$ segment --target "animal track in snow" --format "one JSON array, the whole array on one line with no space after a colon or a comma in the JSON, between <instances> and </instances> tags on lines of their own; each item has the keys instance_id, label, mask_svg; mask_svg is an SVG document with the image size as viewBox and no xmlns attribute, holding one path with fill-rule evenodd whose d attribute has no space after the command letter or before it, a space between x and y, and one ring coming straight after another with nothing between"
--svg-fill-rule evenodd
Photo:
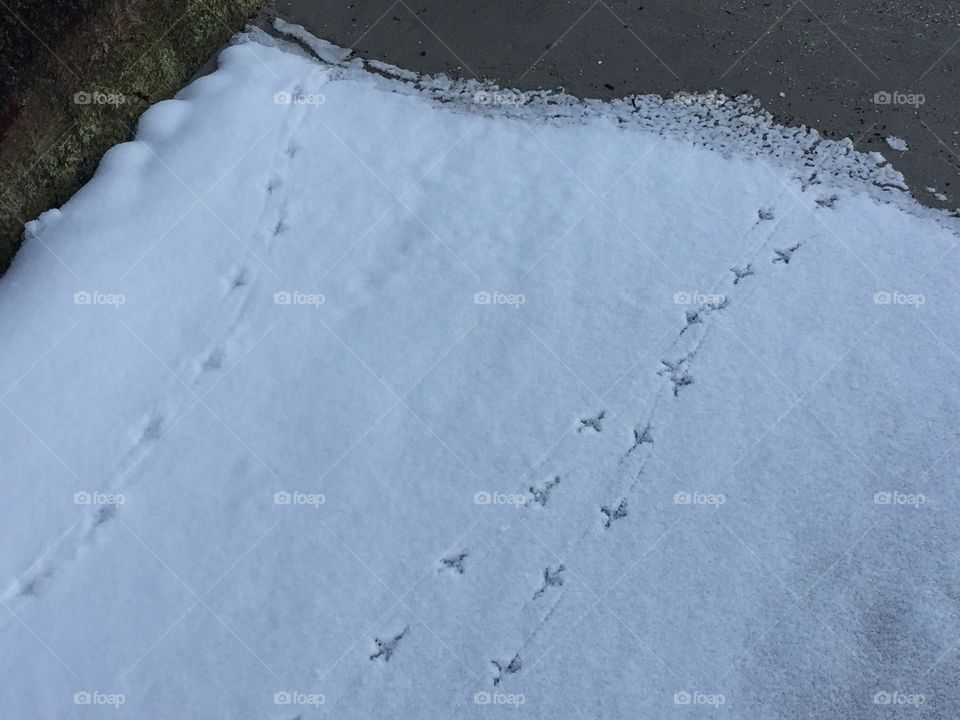
<instances>
[{"instance_id":1,"label":"animal track in snow","mask_svg":"<svg viewBox=\"0 0 960 720\"><path fill-rule=\"evenodd\" d=\"M703 317L715 311L724 310L729 304L729 299L724 296L720 301L715 301L704 304L695 309L688 309L685 314L686 324L680 332L681 336L694 325L703 323Z\"/></svg>"},{"instance_id":2,"label":"animal track in snow","mask_svg":"<svg viewBox=\"0 0 960 720\"><path fill-rule=\"evenodd\" d=\"M235 272L233 274L229 282L229 289L234 290L246 286L248 283L248 272L245 267L241 267Z\"/></svg>"},{"instance_id":3,"label":"animal track in snow","mask_svg":"<svg viewBox=\"0 0 960 720\"><path fill-rule=\"evenodd\" d=\"M556 487L560 482L560 477L556 476L554 479L547 482L539 488L531 485L528 492L532 495L533 501L541 506L545 506L554 487Z\"/></svg>"},{"instance_id":4,"label":"animal track in snow","mask_svg":"<svg viewBox=\"0 0 960 720\"><path fill-rule=\"evenodd\" d=\"M90 527L91 531L102 525L111 519L116 513L116 505L104 505L99 507L92 520Z\"/></svg>"},{"instance_id":5,"label":"animal track in snow","mask_svg":"<svg viewBox=\"0 0 960 720\"><path fill-rule=\"evenodd\" d=\"M563 574L567 568L561 563L556 570L552 570L548 567L543 570L543 585L534 594L533 599L536 599L543 595L549 587L558 587L563 585L564 581Z\"/></svg>"},{"instance_id":6,"label":"animal track in snow","mask_svg":"<svg viewBox=\"0 0 960 720\"><path fill-rule=\"evenodd\" d=\"M370 660L375 660L382 658L384 662L389 662L399 643L409 630L409 625L398 634L389 639L385 640L379 638L375 638L376 651L370 655Z\"/></svg>"},{"instance_id":7,"label":"animal track in snow","mask_svg":"<svg viewBox=\"0 0 960 720\"><path fill-rule=\"evenodd\" d=\"M464 550L452 555L441 558L440 563L446 568L452 570L461 575L465 573L464 560L468 555L468 551Z\"/></svg>"},{"instance_id":8,"label":"animal track in snow","mask_svg":"<svg viewBox=\"0 0 960 720\"><path fill-rule=\"evenodd\" d=\"M688 358L682 358L675 361L671 361L662 359L661 364L665 367L660 369L657 373L662 376L665 371L676 372L682 369Z\"/></svg>"},{"instance_id":9,"label":"animal track in snow","mask_svg":"<svg viewBox=\"0 0 960 720\"><path fill-rule=\"evenodd\" d=\"M39 597L39 587L50 577L51 573L49 570L36 572L30 578L30 579L20 584L17 592L20 596L27 597Z\"/></svg>"},{"instance_id":10,"label":"animal track in snow","mask_svg":"<svg viewBox=\"0 0 960 720\"><path fill-rule=\"evenodd\" d=\"M76 560L79 550L93 540L118 513L118 506L110 504L98 507L85 516L67 547L66 543L49 566L41 570L32 570L10 593L28 596L35 595L44 589L45 582L60 572L63 566ZM114 490L120 490L126 475L149 450L146 445L159 441L169 429L171 418L176 418L176 409L182 404L180 398L168 391L154 410L142 418L142 425L130 427L130 446L117 462L111 473ZM247 287L256 280L257 274L248 264L239 264L225 267L218 284L221 299L238 298L234 291ZM267 181L265 187L265 205L253 232L261 236L270 229L270 224L276 217L277 190L284 184L281 175L273 174ZM220 369L224 364L226 354L221 344L212 348L208 355L194 358L190 366L193 371L209 372ZM385 662L391 657L399 641L408 632L406 627L399 635L386 641L377 639L377 650L371 659L383 658ZM292 140L284 151L288 158L293 158L301 148ZM282 232L287 229L286 220L282 218L274 227L274 232ZM0 597L7 598L7 592L0 588ZM234 329L227 327L228 334Z\"/></svg>"},{"instance_id":11,"label":"animal track in snow","mask_svg":"<svg viewBox=\"0 0 960 720\"><path fill-rule=\"evenodd\" d=\"M587 428L591 428L596 432L602 432L602 421L605 416L605 411L601 411L597 416L590 418L583 418L579 419L580 425L577 430L578 434Z\"/></svg>"},{"instance_id":12,"label":"animal track in snow","mask_svg":"<svg viewBox=\"0 0 960 720\"><path fill-rule=\"evenodd\" d=\"M749 276L754 275L752 264L748 263L745 267L741 267L735 266L730 268L730 271L734 273L735 277L733 284L738 285L741 280Z\"/></svg>"},{"instance_id":13,"label":"animal track in snow","mask_svg":"<svg viewBox=\"0 0 960 720\"><path fill-rule=\"evenodd\" d=\"M626 499L621 499L617 507L612 509L608 506L601 506L600 511L607 517L604 521L604 527L609 528L613 521L620 519L628 515Z\"/></svg>"},{"instance_id":14,"label":"animal track in snow","mask_svg":"<svg viewBox=\"0 0 960 720\"><path fill-rule=\"evenodd\" d=\"M202 372L209 372L220 369L222 367L225 355L224 351L220 348L216 348L206 357L201 366Z\"/></svg>"},{"instance_id":15,"label":"animal track in snow","mask_svg":"<svg viewBox=\"0 0 960 720\"><path fill-rule=\"evenodd\" d=\"M680 388L693 384L693 377L687 373L683 373L681 376L671 379L674 385L673 392L674 397L678 396Z\"/></svg>"},{"instance_id":16,"label":"animal track in snow","mask_svg":"<svg viewBox=\"0 0 960 720\"><path fill-rule=\"evenodd\" d=\"M658 374L663 374L665 370L669 370L671 372L676 372L682 370L689 360L691 356L689 354L685 356L673 361L662 359L661 362L665 367L658 371Z\"/></svg>"},{"instance_id":17,"label":"animal track in snow","mask_svg":"<svg viewBox=\"0 0 960 720\"><path fill-rule=\"evenodd\" d=\"M781 262L788 265L794 252L801 247L801 243L797 243L785 250L775 249L774 252L778 256L771 261L774 263Z\"/></svg>"},{"instance_id":18,"label":"animal track in snow","mask_svg":"<svg viewBox=\"0 0 960 720\"><path fill-rule=\"evenodd\" d=\"M158 440L163 435L162 428L165 417L159 413L154 413L148 421L141 434L140 442L149 442Z\"/></svg>"},{"instance_id":19,"label":"animal track in snow","mask_svg":"<svg viewBox=\"0 0 960 720\"><path fill-rule=\"evenodd\" d=\"M491 663L496 667L498 672L493 681L493 685L498 686L504 674L514 674L518 672L522 669L522 661L518 652L507 664L492 659Z\"/></svg>"},{"instance_id":20,"label":"animal track in snow","mask_svg":"<svg viewBox=\"0 0 960 720\"><path fill-rule=\"evenodd\" d=\"M680 388L693 384L693 377L688 372L687 367L690 356L689 355L676 361L660 360L664 367L657 374L661 376L667 376L673 384L673 392L674 398L678 396Z\"/></svg>"},{"instance_id":21,"label":"animal track in snow","mask_svg":"<svg viewBox=\"0 0 960 720\"><path fill-rule=\"evenodd\" d=\"M657 401L646 425L633 427L633 443L623 456L621 462L643 444L655 445L651 426L658 419L657 406L670 390L676 398L680 389L695 382L689 370L713 325L706 317L711 311L727 309L729 300L721 295L722 301L704 305L686 312L686 326L678 331L680 336L693 325L703 325L683 338L675 336L667 357L662 360L656 375L670 379L672 387L663 385L656 394ZM633 478L616 489L609 486L598 499L615 498L611 504L600 504L601 519L604 530L609 530L615 522L628 516L628 503L642 479L647 462L653 458L652 454L641 452L640 457L631 467ZM758 245L760 255L751 255L752 262L741 261L728 269L734 276L732 284L736 286L745 279L759 273L754 264L762 259L762 253L770 252L770 245ZM520 647L514 661L519 665L520 655L535 636L548 626L555 610L568 596L567 592L552 593L553 607L542 614L540 622ZM543 584L528 603L537 601L562 580L561 569L545 568ZM575 549L583 542L589 542L591 534L596 535L592 517L577 542L570 543L565 551L567 561L575 566ZM604 412L594 418L580 417L577 433L583 432L587 427L600 433ZM761 209L758 214L759 220L752 231L757 234L767 235L770 225L757 226L775 217L773 211ZM778 248L773 262L788 264L794 252L802 246L800 242L784 250ZM509 672L510 664L492 661L498 672L494 686ZM531 503L540 501L535 487L530 487ZM819 184L815 172L804 183L810 185ZM530 612L529 606L525 605L525 612ZM604 534L604 540L612 537Z\"/></svg>"},{"instance_id":22,"label":"animal track in snow","mask_svg":"<svg viewBox=\"0 0 960 720\"><path fill-rule=\"evenodd\" d=\"M802 192L806 192L807 189L811 186L821 184L821 182L819 179L818 174L815 170L811 175L805 178L798 178L801 183L801 188ZM820 144L818 140L816 144Z\"/></svg>"},{"instance_id":23,"label":"animal track in snow","mask_svg":"<svg viewBox=\"0 0 960 720\"><path fill-rule=\"evenodd\" d=\"M287 230L287 222L283 219L278 220L273 229L273 237L276 237L283 233Z\"/></svg>"},{"instance_id":24,"label":"animal track in snow","mask_svg":"<svg viewBox=\"0 0 960 720\"><path fill-rule=\"evenodd\" d=\"M629 455L642 445L645 444L649 444L653 445L654 441L651 432L651 425L649 422L641 432L634 427L633 433L634 439L634 443L625 455Z\"/></svg>"}]
</instances>

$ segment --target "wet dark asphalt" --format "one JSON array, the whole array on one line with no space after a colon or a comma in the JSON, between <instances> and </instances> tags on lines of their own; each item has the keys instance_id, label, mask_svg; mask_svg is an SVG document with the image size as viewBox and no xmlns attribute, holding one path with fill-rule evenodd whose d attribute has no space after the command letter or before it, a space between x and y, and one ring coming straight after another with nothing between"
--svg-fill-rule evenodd
<instances>
[{"instance_id":1,"label":"wet dark asphalt","mask_svg":"<svg viewBox=\"0 0 960 720\"><path fill-rule=\"evenodd\" d=\"M355 50L362 58L377 59L419 72L442 72L457 78L481 78L524 90L561 87L575 96L606 99L637 93L720 90L728 94L751 93L783 124L812 126L829 138L850 137L861 151L881 151L905 176L915 197L926 205L951 209L960 208L960 3L948 1L854 0L634 0L581 0L564 2L431 0L338 0L272 0L272 9L288 21L301 24L317 36ZM904 139L910 148L903 153L892 150L884 139L891 135ZM926 188L934 188L947 199L941 202Z\"/></svg>"}]
</instances>

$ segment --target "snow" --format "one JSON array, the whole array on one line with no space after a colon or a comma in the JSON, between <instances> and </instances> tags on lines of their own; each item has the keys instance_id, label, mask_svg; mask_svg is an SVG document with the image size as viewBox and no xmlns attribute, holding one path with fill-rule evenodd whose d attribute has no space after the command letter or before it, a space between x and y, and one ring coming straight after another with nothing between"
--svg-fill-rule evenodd
<instances>
[{"instance_id":1,"label":"snow","mask_svg":"<svg viewBox=\"0 0 960 720\"><path fill-rule=\"evenodd\" d=\"M284 42L251 32L221 54L219 70L145 113L135 140L110 150L93 180L65 205L31 222L26 243L0 288L3 478L2 717L260 718L331 717L658 717L701 710L731 717L874 717L879 711L950 713L958 698L957 503L953 486L959 412L954 218L913 205L891 166L806 130L778 128L748 100L712 95L580 103L561 95L531 94L523 104L473 102L496 87L411 76L339 57L325 66Z\"/></svg>"},{"instance_id":2,"label":"snow","mask_svg":"<svg viewBox=\"0 0 960 720\"><path fill-rule=\"evenodd\" d=\"M274 28L279 32L305 45L319 60L332 65L340 65L351 55L351 50L338 47L329 42L316 37L307 31L302 25L291 23L277 16L273 23Z\"/></svg>"},{"instance_id":3,"label":"snow","mask_svg":"<svg viewBox=\"0 0 960 720\"><path fill-rule=\"evenodd\" d=\"M888 136L886 139L888 146L892 149L899 152L906 152L909 148L906 141L896 136Z\"/></svg>"}]
</instances>

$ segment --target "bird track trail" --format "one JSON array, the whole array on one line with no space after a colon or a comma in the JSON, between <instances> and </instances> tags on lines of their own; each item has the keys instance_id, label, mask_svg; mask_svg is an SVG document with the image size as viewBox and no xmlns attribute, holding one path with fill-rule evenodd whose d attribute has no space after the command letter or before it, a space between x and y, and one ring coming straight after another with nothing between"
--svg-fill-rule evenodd
<instances>
[{"instance_id":1,"label":"bird track trail","mask_svg":"<svg viewBox=\"0 0 960 720\"><path fill-rule=\"evenodd\" d=\"M263 191L263 206L247 242L242 263L224 269L221 279L223 305L218 312L218 320L207 342L191 357L183 358L184 381L175 369L167 368L172 377L139 428L132 428L130 435L135 439L106 475L107 481L99 484L98 490L117 496L134 481L133 472L184 416L203 400L205 382L230 368L232 358L228 349L243 323L260 282L266 261L260 258L260 252L267 255L288 227L287 210L284 186L299 147L296 137L308 109L292 103L280 123L269 179ZM103 505L90 508L7 589L0 600L5 603L36 597L42 593L43 586L66 565L76 560L82 547L91 545L95 539L122 511L121 505Z\"/></svg>"}]
</instances>

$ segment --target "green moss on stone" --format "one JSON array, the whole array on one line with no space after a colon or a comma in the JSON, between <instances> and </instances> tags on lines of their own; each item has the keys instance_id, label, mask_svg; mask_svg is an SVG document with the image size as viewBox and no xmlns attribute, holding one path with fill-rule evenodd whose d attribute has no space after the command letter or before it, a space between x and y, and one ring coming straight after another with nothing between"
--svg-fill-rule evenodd
<instances>
[{"instance_id":1,"label":"green moss on stone","mask_svg":"<svg viewBox=\"0 0 960 720\"><path fill-rule=\"evenodd\" d=\"M229 37L242 28L245 19L259 7L261 0L151 0L111 0L93 17L68 36L35 70L31 86L23 93L20 111L0 145L0 274L6 270L22 238L23 223L51 207L62 205L92 174L105 150L132 137L139 116L151 104L172 96ZM77 104L75 93L122 94L124 102L112 104Z\"/></svg>"}]
</instances>

